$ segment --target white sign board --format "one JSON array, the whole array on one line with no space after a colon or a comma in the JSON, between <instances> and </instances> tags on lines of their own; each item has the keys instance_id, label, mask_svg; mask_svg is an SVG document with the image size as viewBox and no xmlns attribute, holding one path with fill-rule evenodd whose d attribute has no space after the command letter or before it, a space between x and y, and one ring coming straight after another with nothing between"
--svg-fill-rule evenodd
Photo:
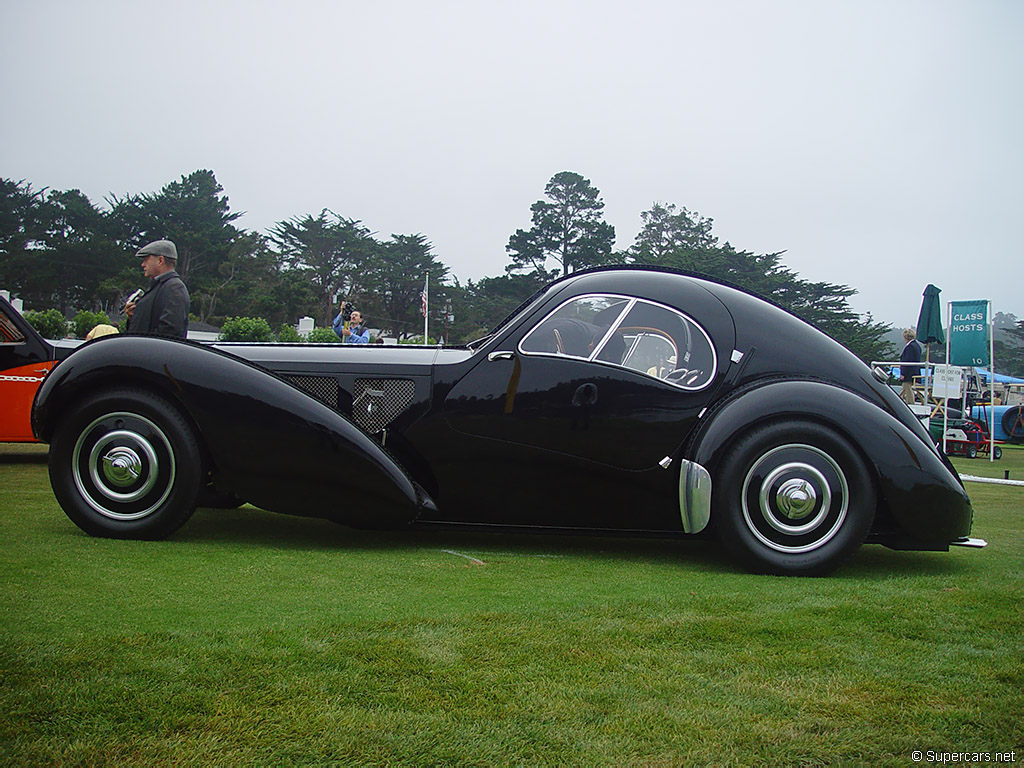
<instances>
[{"instance_id":1,"label":"white sign board","mask_svg":"<svg viewBox=\"0 0 1024 768\"><path fill-rule=\"evenodd\" d=\"M957 399L962 397L964 380L963 371L960 367L947 365L936 365L934 369L934 376L932 388L932 393L934 397L949 399Z\"/></svg>"}]
</instances>

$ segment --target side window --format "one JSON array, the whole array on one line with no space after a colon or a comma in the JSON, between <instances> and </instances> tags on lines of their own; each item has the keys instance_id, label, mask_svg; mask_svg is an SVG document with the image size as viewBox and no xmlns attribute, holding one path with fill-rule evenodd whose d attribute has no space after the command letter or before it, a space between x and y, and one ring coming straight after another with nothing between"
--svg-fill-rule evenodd
<instances>
[{"instance_id":1,"label":"side window","mask_svg":"<svg viewBox=\"0 0 1024 768\"><path fill-rule=\"evenodd\" d=\"M618 296L596 295L577 298L561 306L530 331L519 346L524 354L546 354L590 360L627 368L688 390L698 390L710 384L716 372L717 361L712 343L702 328L680 312L649 301Z\"/></svg>"},{"instance_id":2,"label":"side window","mask_svg":"<svg viewBox=\"0 0 1024 768\"><path fill-rule=\"evenodd\" d=\"M20 343L24 341L24 336L18 329L12 320L7 317L4 311L0 310L0 343Z\"/></svg>"},{"instance_id":3,"label":"side window","mask_svg":"<svg viewBox=\"0 0 1024 768\"><path fill-rule=\"evenodd\" d=\"M686 389L700 389L709 384L715 376L716 358L713 346L706 334L696 323L677 311L639 299L623 319L605 347L598 352L598 359L645 373Z\"/></svg>"},{"instance_id":4,"label":"side window","mask_svg":"<svg viewBox=\"0 0 1024 768\"><path fill-rule=\"evenodd\" d=\"M532 330L520 344L520 349L525 353L546 353L588 359L602 341L610 328L619 318L630 302L627 298L612 296L585 296L564 304Z\"/></svg>"}]
</instances>

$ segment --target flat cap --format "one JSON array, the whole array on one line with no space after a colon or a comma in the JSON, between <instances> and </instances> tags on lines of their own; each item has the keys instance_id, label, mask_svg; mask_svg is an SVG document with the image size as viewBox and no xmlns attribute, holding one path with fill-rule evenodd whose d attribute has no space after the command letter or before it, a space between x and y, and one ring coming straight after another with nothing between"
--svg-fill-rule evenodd
<instances>
[{"instance_id":1,"label":"flat cap","mask_svg":"<svg viewBox=\"0 0 1024 768\"><path fill-rule=\"evenodd\" d=\"M137 252L136 256L141 257L149 255L162 256L166 259L177 260L177 253L176 248L173 242L169 240L157 240L146 245Z\"/></svg>"}]
</instances>

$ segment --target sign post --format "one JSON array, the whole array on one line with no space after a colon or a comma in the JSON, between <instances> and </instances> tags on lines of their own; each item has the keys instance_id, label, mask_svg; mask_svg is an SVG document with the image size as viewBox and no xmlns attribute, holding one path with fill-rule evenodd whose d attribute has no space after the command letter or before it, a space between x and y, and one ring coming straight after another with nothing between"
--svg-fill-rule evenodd
<instances>
[{"instance_id":1,"label":"sign post","mask_svg":"<svg viewBox=\"0 0 1024 768\"><path fill-rule=\"evenodd\" d=\"M949 362L956 365L985 367L991 360L987 318L989 301L980 301L962 301L950 303L951 315L948 338L949 348Z\"/></svg>"},{"instance_id":2,"label":"sign post","mask_svg":"<svg viewBox=\"0 0 1024 768\"><path fill-rule=\"evenodd\" d=\"M960 367L940 364L935 366L932 392L934 396L946 399L959 399L963 393L963 372Z\"/></svg>"},{"instance_id":3,"label":"sign post","mask_svg":"<svg viewBox=\"0 0 1024 768\"><path fill-rule=\"evenodd\" d=\"M960 367L943 364L935 366L932 390L932 397L943 399L943 434L942 443L943 453L946 453L947 443L948 421L948 400L953 399L958 399L964 396L963 383L963 371Z\"/></svg>"},{"instance_id":4,"label":"sign post","mask_svg":"<svg viewBox=\"0 0 1024 768\"><path fill-rule=\"evenodd\" d=\"M990 415L989 434L990 445L989 450L990 461L994 461L994 361L991 310L991 302L987 300L949 302L949 332L947 336L947 362L957 365L977 367L989 367L990 394L988 411ZM965 397L965 416L970 416Z\"/></svg>"}]
</instances>

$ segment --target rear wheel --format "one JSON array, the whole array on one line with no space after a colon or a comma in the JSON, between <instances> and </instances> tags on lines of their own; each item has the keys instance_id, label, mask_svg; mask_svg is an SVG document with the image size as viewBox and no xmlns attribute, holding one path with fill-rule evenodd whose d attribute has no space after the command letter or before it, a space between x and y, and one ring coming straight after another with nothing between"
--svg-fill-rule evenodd
<instances>
[{"instance_id":1,"label":"rear wheel","mask_svg":"<svg viewBox=\"0 0 1024 768\"><path fill-rule=\"evenodd\" d=\"M137 389L120 389L94 395L65 415L52 440L48 471L55 496L69 518L91 535L119 538L157 539L169 535L186 522L193 513L202 477L201 455L190 425L170 402L157 395Z\"/></svg>"},{"instance_id":2,"label":"rear wheel","mask_svg":"<svg viewBox=\"0 0 1024 768\"><path fill-rule=\"evenodd\" d=\"M856 449L834 431L812 422L772 423L755 429L734 443L724 458L712 491L713 517L724 546L745 566L755 571L787 575L821 575L832 571L863 543L874 517L875 494L871 476Z\"/></svg>"}]
</instances>

